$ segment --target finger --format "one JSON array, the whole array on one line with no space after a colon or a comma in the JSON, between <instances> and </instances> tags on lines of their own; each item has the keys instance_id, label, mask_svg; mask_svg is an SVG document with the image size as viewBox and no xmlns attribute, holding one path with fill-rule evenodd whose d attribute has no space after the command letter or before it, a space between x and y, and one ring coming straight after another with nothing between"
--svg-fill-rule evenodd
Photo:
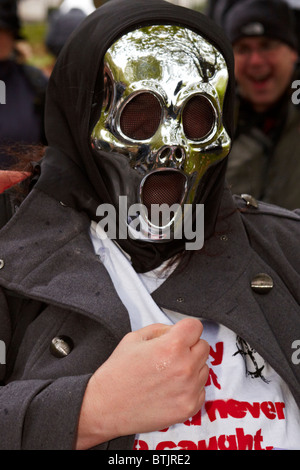
<instances>
[{"instance_id":1,"label":"finger","mask_svg":"<svg viewBox=\"0 0 300 470\"><path fill-rule=\"evenodd\" d=\"M203 359L205 363L208 360L210 351L210 347L209 343L205 340L200 338L190 349L194 356L197 357L197 356L202 359Z\"/></svg>"},{"instance_id":2,"label":"finger","mask_svg":"<svg viewBox=\"0 0 300 470\"><path fill-rule=\"evenodd\" d=\"M200 370L199 373L199 378L200 390L204 390L209 376L209 367L206 363Z\"/></svg>"},{"instance_id":3,"label":"finger","mask_svg":"<svg viewBox=\"0 0 300 470\"><path fill-rule=\"evenodd\" d=\"M190 348L198 342L200 338L203 331L203 325L199 319L191 318L185 318L176 323L170 333L171 334L178 337L180 339Z\"/></svg>"},{"instance_id":4,"label":"finger","mask_svg":"<svg viewBox=\"0 0 300 470\"><path fill-rule=\"evenodd\" d=\"M159 323L155 323L147 326L136 331L137 334L142 341L147 341L152 339L157 338L167 333L173 326L174 325L167 325Z\"/></svg>"},{"instance_id":5,"label":"finger","mask_svg":"<svg viewBox=\"0 0 300 470\"><path fill-rule=\"evenodd\" d=\"M203 387L199 395L198 404L197 409L198 407L198 412L201 409L205 401L206 393L205 388Z\"/></svg>"}]
</instances>

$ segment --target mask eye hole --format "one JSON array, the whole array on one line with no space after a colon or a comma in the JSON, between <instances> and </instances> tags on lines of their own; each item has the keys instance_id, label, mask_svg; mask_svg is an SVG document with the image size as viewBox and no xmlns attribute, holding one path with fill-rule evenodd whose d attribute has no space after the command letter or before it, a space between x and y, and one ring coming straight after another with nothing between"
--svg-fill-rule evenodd
<instances>
[{"instance_id":1,"label":"mask eye hole","mask_svg":"<svg viewBox=\"0 0 300 470\"><path fill-rule=\"evenodd\" d=\"M136 95L126 103L121 112L120 121L120 128L123 134L131 139L138 140L145 140L151 138L158 129L161 119L162 112L160 103L157 97L151 93L147 92L143 92Z\"/></svg>"},{"instance_id":2,"label":"mask eye hole","mask_svg":"<svg viewBox=\"0 0 300 470\"><path fill-rule=\"evenodd\" d=\"M215 114L214 109L211 103L205 96L201 95L196 95L187 101L184 108L182 115L182 121L185 135L188 139L195 140L200 140L210 133L214 125L215 121Z\"/></svg>"}]
</instances>

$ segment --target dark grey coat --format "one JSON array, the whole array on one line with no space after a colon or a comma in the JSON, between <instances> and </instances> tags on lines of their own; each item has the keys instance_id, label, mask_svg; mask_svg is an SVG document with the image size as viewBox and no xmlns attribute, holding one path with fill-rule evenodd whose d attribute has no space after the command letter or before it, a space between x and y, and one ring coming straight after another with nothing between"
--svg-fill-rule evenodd
<instances>
[{"instance_id":1,"label":"dark grey coat","mask_svg":"<svg viewBox=\"0 0 300 470\"><path fill-rule=\"evenodd\" d=\"M0 365L3 385L0 389L0 449L71 449L75 439L78 416L85 388L90 376L107 358L121 339L130 330L129 315L118 297L106 271L94 253L89 234L90 221L85 215L65 206L34 189L13 218L0 232L0 287L0 338L7 346L7 365ZM183 313L210 319L223 324L248 341L285 380L298 403L300 402L299 378L300 366L292 363L292 343L300 337L300 255L299 250L300 228L300 214L261 203L258 209L247 205L241 198L236 198L236 205L226 189L215 234L198 253L194 254L189 263L183 270L177 269L152 296L159 306ZM259 294L251 289L251 280L259 273L266 273L273 279L274 287L267 294ZM61 359L53 355L50 346L52 339L61 335L66 336L72 351ZM98 449L132 449L134 436L128 436L100 445Z\"/></svg>"}]
</instances>

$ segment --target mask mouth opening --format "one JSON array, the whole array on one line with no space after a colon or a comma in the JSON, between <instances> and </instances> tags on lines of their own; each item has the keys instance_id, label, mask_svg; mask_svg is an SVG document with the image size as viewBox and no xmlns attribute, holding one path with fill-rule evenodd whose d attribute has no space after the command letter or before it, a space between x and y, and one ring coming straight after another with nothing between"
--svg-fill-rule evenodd
<instances>
[{"instance_id":1,"label":"mask mouth opening","mask_svg":"<svg viewBox=\"0 0 300 470\"><path fill-rule=\"evenodd\" d=\"M175 169L158 169L147 175L142 181L140 189L140 198L141 202L147 209L149 222L159 226L168 225L175 217L178 206L182 207L187 191L187 178L185 174L179 170ZM165 211L159 209L163 204L166 209ZM163 216L167 215L167 220Z\"/></svg>"}]
</instances>

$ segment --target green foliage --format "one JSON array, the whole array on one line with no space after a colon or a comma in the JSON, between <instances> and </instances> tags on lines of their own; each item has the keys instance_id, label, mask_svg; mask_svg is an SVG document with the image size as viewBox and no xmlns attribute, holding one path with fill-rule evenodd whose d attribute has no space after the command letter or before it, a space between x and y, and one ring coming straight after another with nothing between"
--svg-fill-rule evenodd
<instances>
[{"instance_id":1,"label":"green foliage","mask_svg":"<svg viewBox=\"0 0 300 470\"><path fill-rule=\"evenodd\" d=\"M22 30L22 34L31 46L34 47L39 46L44 43L44 39L47 31L47 27L46 23L42 22L43 23L35 22L33 23L27 23L23 25Z\"/></svg>"},{"instance_id":2,"label":"green foliage","mask_svg":"<svg viewBox=\"0 0 300 470\"><path fill-rule=\"evenodd\" d=\"M202 13L205 13L206 6L207 2L205 0L203 3L199 5L200 4L194 4L194 5L192 4L190 8L196 11L198 11Z\"/></svg>"},{"instance_id":3,"label":"green foliage","mask_svg":"<svg viewBox=\"0 0 300 470\"><path fill-rule=\"evenodd\" d=\"M52 55L48 52L45 46L45 40L47 32L47 22L33 22L23 24L21 33L25 40L29 45L31 50L31 54L27 61L29 64L43 69L49 67L53 63L54 59Z\"/></svg>"}]
</instances>

